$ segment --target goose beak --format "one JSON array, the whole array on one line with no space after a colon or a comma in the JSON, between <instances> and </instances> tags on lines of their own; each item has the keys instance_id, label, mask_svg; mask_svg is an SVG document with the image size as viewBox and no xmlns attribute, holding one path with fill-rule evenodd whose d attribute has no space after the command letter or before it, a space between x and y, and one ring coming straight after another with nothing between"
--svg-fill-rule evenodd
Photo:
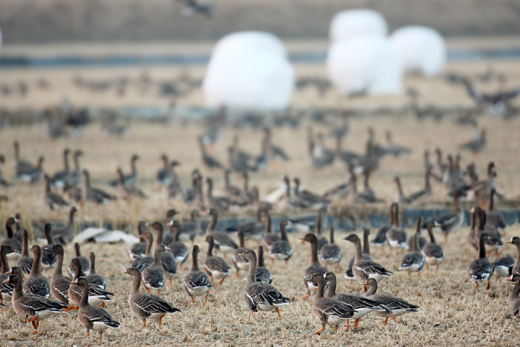
<instances>
[{"instance_id":1,"label":"goose beak","mask_svg":"<svg viewBox=\"0 0 520 347\"><path fill-rule=\"evenodd\" d=\"M507 241L504 242L506 243L512 243L512 241L511 240L507 240Z\"/></svg>"},{"instance_id":2,"label":"goose beak","mask_svg":"<svg viewBox=\"0 0 520 347\"><path fill-rule=\"evenodd\" d=\"M303 237L299 237L298 240L302 240L303 241L304 240Z\"/></svg>"},{"instance_id":3,"label":"goose beak","mask_svg":"<svg viewBox=\"0 0 520 347\"><path fill-rule=\"evenodd\" d=\"M71 284L78 284L78 279L76 279L72 281Z\"/></svg>"},{"instance_id":4,"label":"goose beak","mask_svg":"<svg viewBox=\"0 0 520 347\"><path fill-rule=\"evenodd\" d=\"M165 249L166 251L170 251L172 249L167 246L165 246Z\"/></svg>"},{"instance_id":5,"label":"goose beak","mask_svg":"<svg viewBox=\"0 0 520 347\"><path fill-rule=\"evenodd\" d=\"M127 274L128 276L129 272L129 269L126 270L125 271L124 269L123 274Z\"/></svg>"},{"instance_id":6,"label":"goose beak","mask_svg":"<svg viewBox=\"0 0 520 347\"><path fill-rule=\"evenodd\" d=\"M474 207L472 208L467 212L471 213L474 213L475 212L475 208Z\"/></svg>"},{"instance_id":7,"label":"goose beak","mask_svg":"<svg viewBox=\"0 0 520 347\"><path fill-rule=\"evenodd\" d=\"M173 220L172 220L166 224L169 226L173 226Z\"/></svg>"},{"instance_id":8,"label":"goose beak","mask_svg":"<svg viewBox=\"0 0 520 347\"><path fill-rule=\"evenodd\" d=\"M12 268L10 269L5 273L8 274L12 274L13 272L12 273Z\"/></svg>"},{"instance_id":9,"label":"goose beak","mask_svg":"<svg viewBox=\"0 0 520 347\"><path fill-rule=\"evenodd\" d=\"M8 278L3 281L1 282L4 283L9 283L9 278Z\"/></svg>"},{"instance_id":10,"label":"goose beak","mask_svg":"<svg viewBox=\"0 0 520 347\"><path fill-rule=\"evenodd\" d=\"M440 227L441 225L441 224L435 221L434 222L434 226L436 227Z\"/></svg>"}]
</instances>

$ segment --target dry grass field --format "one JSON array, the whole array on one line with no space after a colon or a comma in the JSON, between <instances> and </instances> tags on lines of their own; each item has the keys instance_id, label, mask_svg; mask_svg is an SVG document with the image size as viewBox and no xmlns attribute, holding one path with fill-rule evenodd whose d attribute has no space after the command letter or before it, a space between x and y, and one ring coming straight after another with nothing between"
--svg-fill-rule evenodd
<instances>
[{"instance_id":1,"label":"dry grass field","mask_svg":"<svg viewBox=\"0 0 520 347\"><path fill-rule=\"evenodd\" d=\"M287 268L278 262L273 270L274 285L294 303L280 310L283 318L280 322L275 313L258 313L249 321L246 306L242 299L243 278L230 277L213 289L206 307L201 307L200 297L193 309L181 282L191 265L179 271L172 287L166 286L161 295L183 312L166 316L160 328L154 321L143 333L141 321L134 317L126 302L132 279L122 273L129 265L127 253L128 245L83 244L82 253L95 252L97 256L97 271L107 278L107 289L115 294L114 302L107 309L122 328L107 333L102 344L131 346L154 345L204 345L229 346L258 344L262 346L365 345L378 346L401 345L518 345L518 323L507 311L507 297L512 288L512 284L492 282L491 290L476 292L466 270L476 254L466 241L467 226L452 234L449 245L438 237L447 254L438 274L422 274L420 279L397 271L402 258L400 254L387 255L378 249L372 248L373 258L395 273L379 289L420 306L419 313L405 315L383 327L382 319L370 315L362 320L358 329L332 336L334 330L330 327L320 336L311 335L320 325L311 312L313 300L301 299L305 292L301 276L309 261L309 246L300 244L295 233L289 236L295 252ZM12 142L17 139L21 144L21 156L35 162L39 155L45 155L45 171L52 173L62 169L62 152L65 147L83 150L82 166L90 171L93 185L110 191L107 181L113 179L118 165L128 172L130 155L138 153L142 188L151 198L143 202L117 201L97 209L88 203L77 215L77 222L113 222L115 226L135 234L138 220L164 221L165 210L172 207L182 210L185 219L190 209L179 200L169 200L154 182L155 172L162 166L159 157L163 152L182 163L177 170L184 185L189 185L190 171L201 164L196 138L203 128L197 123L182 124L175 121L165 125L141 122L131 123L130 135L120 138L103 138L98 123L88 126L83 136L50 141L42 124L0 129L0 151L8 161L3 167L4 177L11 181L14 174ZM350 119L351 132L343 145L346 150L363 151L369 125L374 128L377 141L382 142L385 130L391 130L396 143L412 148L412 154L398 159L385 158L371 180L371 185L386 202L377 206L386 211L397 192L390 179L400 174L406 193L418 190L423 186L423 152L439 146L445 153L456 153L458 144L471 139L473 130L467 127L454 126L452 115L437 123L430 120L419 122L408 113L391 117L383 115L355 116ZM90 79L140 75L142 69L115 69L91 68L87 69L2 70L3 82L24 79L30 84L42 77L49 78L53 87L48 93L35 92L24 99L13 97L0 99L4 108L41 108L56 104L65 96L75 105L110 107L145 105L166 106L167 100L157 98L153 93L141 95L131 90L122 100L111 94L98 94L76 91L70 81L77 72ZM308 165L305 138L307 124L317 131L328 131L325 127L306 120L299 129L273 129L273 142L287 150L292 159L289 163L273 165L267 172L251 175L250 185L258 185L262 197L276 187L281 175L298 176L308 190L320 192L348 179L344 165L337 162L329 169L315 171ZM498 189L509 200L520 198L518 152L520 148L520 118L506 121L479 115L479 127L487 128L488 142L486 149L475 159L470 153L462 153L463 165L475 160L479 174L484 177L486 164L494 159L499 174ZM2 345L81 346L97 343L97 333L88 339L73 310L67 317L43 321L38 335L33 335L29 324L23 324L9 306L0 315L0 339ZM30 186L17 182L14 187L0 192L9 196L10 202L0 205L0 222L17 212L22 213L26 227L31 228L29 221L66 221L67 211L51 212L43 203L43 182ZM382 105L397 109L408 103L405 97L377 97L346 99L333 92L321 99L313 89L296 92L293 104L295 108L308 109L327 107L374 108ZM417 86L423 95L422 103L439 107L473 106L464 91L443 81L441 77L431 80L412 76L405 79L405 86ZM362 292L359 283L350 284L343 277L345 268L354 251L352 244L341 239L348 234L340 229L337 240L344 252L341 271L335 271L338 278L338 292ZM158 67L146 69L154 79L166 79L187 73L197 79L203 75L203 68L183 69ZM239 130L240 148L259 154L261 134L258 130ZM516 61L493 62L496 69L507 73L509 87L520 85L520 64ZM445 70L468 74L483 73L488 62L471 63L450 63ZM212 152L222 161L226 161L225 150L236 130L228 129ZM435 195L416 206L437 205L448 201L444 186L435 184ZM296 67L297 76L324 76L324 68L312 65ZM179 106L201 106L203 95L197 90L178 101ZM214 178L218 195L223 187L222 172L202 169L202 173ZM520 233L516 224L507 228L504 240ZM203 249L199 258L203 259L207 246L200 235L195 242ZM66 249L65 264L73 257L73 250L70 244ZM501 255L516 254L513 246L507 245ZM333 140L327 140L327 147L334 147ZM464 202L463 207L469 209L473 204ZM286 215L285 211L277 211L276 215ZM43 273L50 278L51 269ZM240 214L254 215L249 210Z\"/></svg>"}]
</instances>

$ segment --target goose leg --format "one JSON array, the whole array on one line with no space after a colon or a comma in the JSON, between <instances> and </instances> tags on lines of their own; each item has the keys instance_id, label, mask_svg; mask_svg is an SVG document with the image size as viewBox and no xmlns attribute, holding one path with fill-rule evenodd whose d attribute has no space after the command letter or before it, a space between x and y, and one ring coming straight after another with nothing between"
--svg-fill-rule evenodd
<instances>
[{"instance_id":1,"label":"goose leg","mask_svg":"<svg viewBox=\"0 0 520 347\"><path fill-rule=\"evenodd\" d=\"M418 276L419 280L421 276L421 272L419 271L418 271Z\"/></svg>"},{"instance_id":2,"label":"goose leg","mask_svg":"<svg viewBox=\"0 0 520 347\"><path fill-rule=\"evenodd\" d=\"M252 315L252 311L250 311L248 317L248 321L250 319Z\"/></svg>"},{"instance_id":3,"label":"goose leg","mask_svg":"<svg viewBox=\"0 0 520 347\"><path fill-rule=\"evenodd\" d=\"M181 263L180 266L180 270L184 269L183 268L183 263Z\"/></svg>"},{"instance_id":4,"label":"goose leg","mask_svg":"<svg viewBox=\"0 0 520 347\"><path fill-rule=\"evenodd\" d=\"M195 306L195 302L193 297L192 296L191 301L194 308Z\"/></svg>"},{"instance_id":5,"label":"goose leg","mask_svg":"<svg viewBox=\"0 0 520 347\"><path fill-rule=\"evenodd\" d=\"M223 257L225 261L227 258L226 254L227 253L223 252Z\"/></svg>"},{"instance_id":6,"label":"goose leg","mask_svg":"<svg viewBox=\"0 0 520 347\"><path fill-rule=\"evenodd\" d=\"M436 266L436 273L437 275L438 271L439 266L437 264Z\"/></svg>"},{"instance_id":7,"label":"goose leg","mask_svg":"<svg viewBox=\"0 0 520 347\"><path fill-rule=\"evenodd\" d=\"M203 301L203 305L204 307L207 301L207 299L209 295L210 291L208 290L206 295L205 298L204 303Z\"/></svg>"},{"instance_id":8,"label":"goose leg","mask_svg":"<svg viewBox=\"0 0 520 347\"><path fill-rule=\"evenodd\" d=\"M326 328L322 327L315 332L312 334L320 335L323 330L326 330L324 329Z\"/></svg>"},{"instance_id":9,"label":"goose leg","mask_svg":"<svg viewBox=\"0 0 520 347\"><path fill-rule=\"evenodd\" d=\"M276 311L278 315L280 320L282 319L279 309L280 308L276 308Z\"/></svg>"},{"instance_id":10,"label":"goose leg","mask_svg":"<svg viewBox=\"0 0 520 347\"><path fill-rule=\"evenodd\" d=\"M102 337L102 331L100 331L99 334L100 336L99 341L99 345L101 345Z\"/></svg>"},{"instance_id":11,"label":"goose leg","mask_svg":"<svg viewBox=\"0 0 520 347\"><path fill-rule=\"evenodd\" d=\"M143 319L143 331L146 327L146 319Z\"/></svg>"},{"instance_id":12,"label":"goose leg","mask_svg":"<svg viewBox=\"0 0 520 347\"><path fill-rule=\"evenodd\" d=\"M269 270L273 270L274 264L274 259L271 259L271 269Z\"/></svg>"},{"instance_id":13,"label":"goose leg","mask_svg":"<svg viewBox=\"0 0 520 347\"><path fill-rule=\"evenodd\" d=\"M338 261L337 268L338 266L338 271L341 271L341 266L339 262Z\"/></svg>"},{"instance_id":14,"label":"goose leg","mask_svg":"<svg viewBox=\"0 0 520 347\"><path fill-rule=\"evenodd\" d=\"M384 321L384 326L386 326L388 321L388 319L387 317Z\"/></svg>"},{"instance_id":15,"label":"goose leg","mask_svg":"<svg viewBox=\"0 0 520 347\"><path fill-rule=\"evenodd\" d=\"M489 290L490 288L490 280L486 281L488 282L487 287L486 289Z\"/></svg>"},{"instance_id":16,"label":"goose leg","mask_svg":"<svg viewBox=\"0 0 520 347\"><path fill-rule=\"evenodd\" d=\"M162 319L164 316L165 315L162 316L158 318L159 324L160 325L162 325Z\"/></svg>"},{"instance_id":17,"label":"goose leg","mask_svg":"<svg viewBox=\"0 0 520 347\"><path fill-rule=\"evenodd\" d=\"M105 302L103 302L100 304L100 308L101 307L105 308L106 306Z\"/></svg>"},{"instance_id":18,"label":"goose leg","mask_svg":"<svg viewBox=\"0 0 520 347\"><path fill-rule=\"evenodd\" d=\"M396 322L397 323L395 315L392 313L391 316L393 318L394 322Z\"/></svg>"},{"instance_id":19,"label":"goose leg","mask_svg":"<svg viewBox=\"0 0 520 347\"><path fill-rule=\"evenodd\" d=\"M170 286L172 286L172 277L170 276L169 278Z\"/></svg>"},{"instance_id":20,"label":"goose leg","mask_svg":"<svg viewBox=\"0 0 520 347\"><path fill-rule=\"evenodd\" d=\"M308 298L312 295L309 293L305 294L307 295L302 296L302 298Z\"/></svg>"},{"instance_id":21,"label":"goose leg","mask_svg":"<svg viewBox=\"0 0 520 347\"><path fill-rule=\"evenodd\" d=\"M479 291L479 286L478 282L475 282L476 284L477 291Z\"/></svg>"},{"instance_id":22,"label":"goose leg","mask_svg":"<svg viewBox=\"0 0 520 347\"><path fill-rule=\"evenodd\" d=\"M357 328L360 320L360 318L356 319L355 320L354 328Z\"/></svg>"},{"instance_id":23,"label":"goose leg","mask_svg":"<svg viewBox=\"0 0 520 347\"><path fill-rule=\"evenodd\" d=\"M159 297L160 293L160 289L158 289L157 294Z\"/></svg>"},{"instance_id":24,"label":"goose leg","mask_svg":"<svg viewBox=\"0 0 520 347\"><path fill-rule=\"evenodd\" d=\"M445 239L445 243L448 244L449 243L448 240L448 234L444 234Z\"/></svg>"},{"instance_id":25,"label":"goose leg","mask_svg":"<svg viewBox=\"0 0 520 347\"><path fill-rule=\"evenodd\" d=\"M221 280L219 283L221 286L223 282L228 275L225 275Z\"/></svg>"},{"instance_id":26,"label":"goose leg","mask_svg":"<svg viewBox=\"0 0 520 347\"><path fill-rule=\"evenodd\" d=\"M335 336L337 335L338 328L337 324L334 329L335 329L334 337Z\"/></svg>"},{"instance_id":27,"label":"goose leg","mask_svg":"<svg viewBox=\"0 0 520 347\"><path fill-rule=\"evenodd\" d=\"M426 272L428 275L429 271L429 266L427 262L425 265L426 269Z\"/></svg>"},{"instance_id":28,"label":"goose leg","mask_svg":"<svg viewBox=\"0 0 520 347\"><path fill-rule=\"evenodd\" d=\"M346 327L342 330L344 330L348 331L349 329L349 325L350 319L347 319Z\"/></svg>"}]
</instances>

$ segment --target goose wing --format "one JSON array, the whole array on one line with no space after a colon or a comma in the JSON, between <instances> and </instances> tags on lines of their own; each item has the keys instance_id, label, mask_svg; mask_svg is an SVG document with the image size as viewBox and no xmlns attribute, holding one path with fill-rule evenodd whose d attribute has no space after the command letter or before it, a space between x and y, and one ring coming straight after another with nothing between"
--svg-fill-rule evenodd
<instances>
[{"instance_id":1,"label":"goose wing","mask_svg":"<svg viewBox=\"0 0 520 347\"><path fill-rule=\"evenodd\" d=\"M263 304L263 305L276 306L291 304L291 300L283 296L281 292L273 286L265 282L252 282L244 291L248 298L256 305Z\"/></svg>"},{"instance_id":2,"label":"goose wing","mask_svg":"<svg viewBox=\"0 0 520 347\"><path fill-rule=\"evenodd\" d=\"M159 296L149 293L144 293L140 292L132 298L133 303L144 311L148 313L170 313L179 312L179 309L175 308Z\"/></svg>"}]
</instances>

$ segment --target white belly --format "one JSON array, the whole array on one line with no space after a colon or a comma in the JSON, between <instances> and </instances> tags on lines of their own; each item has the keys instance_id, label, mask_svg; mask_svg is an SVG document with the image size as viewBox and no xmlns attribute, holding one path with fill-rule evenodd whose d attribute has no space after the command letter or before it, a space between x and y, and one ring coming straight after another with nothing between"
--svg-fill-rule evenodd
<instances>
[{"instance_id":1,"label":"white belly","mask_svg":"<svg viewBox=\"0 0 520 347\"><path fill-rule=\"evenodd\" d=\"M318 288L314 283L315 282L309 281L307 281L308 290L313 293L317 292Z\"/></svg>"},{"instance_id":2,"label":"white belly","mask_svg":"<svg viewBox=\"0 0 520 347\"><path fill-rule=\"evenodd\" d=\"M206 294L209 289L210 291L210 288L205 286L201 286L203 287L197 287L189 290L191 295L194 296L200 296Z\"/></svg>"},{"instance_id":3,"label":"white belly","mask_svg":"<svg viewBox=\"0 0 520 347\"><path fill-rule=\"evenodd\" d=\"M496 268L495 266L494 273L499 277L509 277L509 268L505 266L497 266Z\"/></svg>"},{"instance_id":4,"label":"white belly","mask_svg":"<svg viewBox=\"0 0 520 347\"><path fill-rule=\"evenodd\" d=\"M373 309L369 308L356 308L356 311L352 317L352 319L359 319L363 317L373 311L374 311Z\"/></svg>"},{"instance_id":5,"label":"white belly","mask_svg":"<svg viewBox=\"0 0 520 347\"><path fill-rule=\"evenodd\" d=\"M276 306L272 305L261 304L257 304L259 305L257 306L259 310L264 311L270 311L276 309Z\"/></svg>"},{"instance_id":6,"label":"white belly","mask_svg":"<svg viewBox=\"0 0 520 347\"><path fill-rule=\"evenodd\" d=\"M391 241L388 241L390 247L397 248L405 248L406 246L406 244L405 243L394 240L389 240Z\"/></svg>"},{"instance_id":7,"label":"white belly","mask_svg":"<svg viewBox=\"0 0 520 347\"><path fill-rule=\"evenodd\" d=\"M370 273L369 278L371 278L375 279L378 283L384 280L387 276L383 276L379 274L371 274Z\"/></svg>"},{"instance_id":8,"label":"white belly","mask_svg":"<svg viewBox=\"0 0 520 347\"><path fill-rule=\"evenodd\" d=\"M410 266L404 269L403 270L409 273L413 272L417 272L418 271L422 268L423 264L424 263L419 264L415 264L415 263Z\"/></svg>"},{"instance_id":9,"label":"white belly","mask_svg":"<svg viewBox=\"0 0 520 347\"><path fill-rule=\"evenodd\" d=\"M158 319L164 316L166 314L164 313L153 313L148 317L151 319Z\"/></svg>"},{"instance_id":10,"label":"white belly","mask_svg":"<svg viewBox=\"0 0 520 347\"><path fill-rule=\"evenodd\" d=\"M9 253L6 255L7 259L12 260L17 260L19 259L21 254L15 251L16 252Z\"/></svg>"},{"instance_id":11,"label":"white belly","mask_svg":"<svg viewBox=\"0 0 520 347\"><path fill-rule=\"evenodd\" d=\"M234 252L235 250L234 248L226 245L219 245L219 249L223 252L229 253L230 252Z\"/></svg>"},{"instance_id":12,"label":"white belly","mask_svg":"<svg viewBox=\"0 0 520 347\"><path fill-rule=\"evenodd\" d=\"M426 262L430 265L439 265L443 262L444 258L429 257L425 257Z\"/></svg>"},{"instance_id":13,"label":"white belly","mask_svg":"<svg viewBox=\"0 0 520 347\"><path fill-rule=\"evenodd\" d=\"M43 311L39 311L37 312L38 318L40 321L53 316L60 314L61 313L50 311L45 310ZM64 311L63 313L65 313Z\"/></svg>"},{"instance_id":14,"label":"white belly","mask_svg":"<svg viewBox=\"0 0 520 347\"><path fill-rule=\"evenodd\" d=\"M327 323L331 325L336 326L341 324L345 322L347 320L336 316L328 316Z\"/></svg>"},{"instance_id":15,"label":"white belly","mask_svg":"<svg viewBox=\"0 0 520 347\"><path fill-rule=\"evenodd\" d=\"M335 257L337 258L321 258L321 261L326 264L329 265L333 265L338 263L341 259L340 257Z\"/></svg>"},{"instance_id":16,"label":"white belly","mask_svg":"<svg viewBox=\"0 0 520 347\"><path fill-rule=\"evenodd\" d=\"M249 263L239 262L237 262L237 264L238 268L242 270L246 270L246 272L249 268Z\"/></svg>"},{"instance_id":17,"label":"white belly","mask_svg":"<svg viewBox=\"0 0 520 347\"><path fill-rule=\"evenodd\" d=\"M228 275L228 273L224 273L217 271L211 271L212 275L212 277L216 278L217 279L223 278L224 277Z\"/></svg>"},{"instance_id":18,"label":"white belly","mask_svg":"<svg viewBox=\"0 0 520 347\"><path fill-rule=\"evenodd\" d=\"M97 331L103 331L109 328L108 326L101 322L94 322L92 329L92 330Z\"/></svg>"},{"instance_id":19,"label":"white belly","mask_svg":"<svg viewBox=\"0 0 520 347\"><path fill-rule=\"evenodd\" d=\"M269 254L271 258L274 258L276 260L286 260L292 255L292 251L291 254L272 253Z\"/></svg>"}]
</instances>

